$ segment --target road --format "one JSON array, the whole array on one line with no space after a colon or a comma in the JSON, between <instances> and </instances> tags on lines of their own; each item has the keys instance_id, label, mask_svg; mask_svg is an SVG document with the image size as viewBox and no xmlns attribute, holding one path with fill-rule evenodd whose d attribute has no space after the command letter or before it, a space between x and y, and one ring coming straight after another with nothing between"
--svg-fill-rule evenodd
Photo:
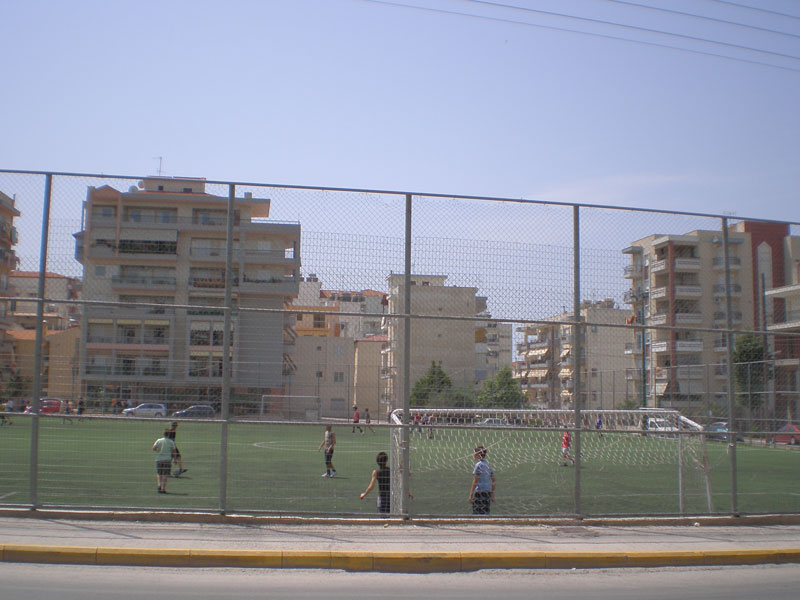
<instances>
[{"instance_id":1,"label":"road","mask_svg":"<svg viewBox=\"0 0 800 600\"><path fill-rule=\"evenodd\" d=\"M205 598L224 599L314 599L337 600L433 598L440 600L483 600L494 597L506 600L545 598L549 600L584 598L595 600L651 600L697 598L708 600L783 600L797 596L800 579L800 565L769 565L737 567L592 570L553 571L490 570L467 573L410 574L352 573L341 571L241 569L193 569L51 565L0 563L0 600L74 600L155 598L173 600Z\"/></svg>"}]
</instances>

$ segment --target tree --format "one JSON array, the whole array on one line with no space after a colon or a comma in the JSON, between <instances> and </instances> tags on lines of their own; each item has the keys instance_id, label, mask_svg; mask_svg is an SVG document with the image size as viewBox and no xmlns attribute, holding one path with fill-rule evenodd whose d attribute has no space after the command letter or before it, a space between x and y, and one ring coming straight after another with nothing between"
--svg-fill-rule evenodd
<instances>
[{"instance_id":1,"label":"tree","mask_svg":"<svg viewBox=\"0 0 800 600\"><path fill-rule=\"evenodd\" d=\"M415 383L410 394L410 406L415 407L433 407L438 405L442 405L452 389L452 383L449 377L441 367L441 362L438 364L433 360L429 369L426 374Z\"/></svg>"},{"instance_id":2,"label":"tree","mask_svg":"<svg viewBox=\"0 0 800 600\"><path fill-rule=\"evenodd\" d=\"M486 380L478 398L479 405L484 408L513 409L521 408L524 404L526 397L522 391L520 383L513 378L511 367L503 366L494 377Z\"/></svg>"},{"instance_id":3,"label":"tree","mask_svg":"<svg viewBox=\"0 0 800 600\"><path fill-rule=\"evenodd\" d=\"M764 402L764 392L766 379L765 358L765 349L761 337L754 334L743 334L737 337L733 354L734 368L733 373L738 403L748 409L748 418L752 410L761 406Z\"/></svg>"}]
</instances>

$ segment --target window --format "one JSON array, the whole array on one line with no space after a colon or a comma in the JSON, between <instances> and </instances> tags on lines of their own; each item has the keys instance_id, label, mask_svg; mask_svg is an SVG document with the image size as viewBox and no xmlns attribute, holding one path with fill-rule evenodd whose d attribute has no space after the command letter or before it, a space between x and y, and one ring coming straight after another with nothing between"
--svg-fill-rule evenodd
<instances>
[{"instance_id":1,"label":"window","mask_svg":"<svg viewBox=\"0 0 800 600\"><path fill-rule=\"evenodd\" d=\"M315 314L313 318L313 327L321 329L325 328L326 324L325 315Z\"/></svg>"},{"instance_id":2,"label":"window","mask_svg":"<svg viewBox=\"0 0 800 600\"><path fill-rule=\"evenodd\" d=\"M344 372L338 371L340 372L334 372L333 377L334 383L343 383L344 381Z\"/></svg>"},{"instance_id":3,"label":"window","mask_svg":"<svg viewBox=\"0 0 800 600\"><path fill-rule=\"evenodd\" d=\"M597 368L592 368L591 371L591 376L594 378L596 378L598 374L598 372Z\"/></svg>"},{"instance_id":4,"label":"window","mask_svg":"<svg viewBox=\"0 0 800 600\"><path fill-rule=\"evenodd\" d=\"M106 268L105 266L101 266L97 265L99 266L95 266L95 271L94 273L96 277L105 277L106 275Z\"/></svg>"}]
</instances>

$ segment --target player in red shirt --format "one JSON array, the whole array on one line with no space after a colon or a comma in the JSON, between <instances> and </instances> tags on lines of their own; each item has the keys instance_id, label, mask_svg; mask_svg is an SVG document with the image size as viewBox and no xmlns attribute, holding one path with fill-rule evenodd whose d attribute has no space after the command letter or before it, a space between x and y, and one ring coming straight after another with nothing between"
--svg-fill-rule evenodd
<instances>
[{"instance_id":1,"label":"player in red shirt","mask_svg":"<svg viewBox=\"0 0 800 600\"><path fill-rule=\"evenodd\" d=\"M571 440L571 436L569 431L565 431L562 435L561 446L562 459L563 461L562 466L567 466L567 458L574 464L575 462L574 458L570 455Z\"/></svg>"}]
</instances>

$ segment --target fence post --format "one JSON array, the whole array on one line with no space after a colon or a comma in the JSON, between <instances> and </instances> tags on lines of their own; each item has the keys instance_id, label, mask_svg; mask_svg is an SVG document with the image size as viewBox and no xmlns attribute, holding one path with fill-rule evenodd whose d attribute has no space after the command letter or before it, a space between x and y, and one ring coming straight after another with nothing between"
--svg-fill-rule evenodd
<instances>
[{"instance_id":1,"label":"fence post","mask_svg":"<svg viewBox=\"0 0 800 600\"><path fill-rule=\"evenodd\" d=\"M731 496L731 512L734 516L738 516L738 509L736 456L734 412L733 345L733 332L730 272L730 263L728 233L728 219L723 216L722 222L723 256L724 262L726 317L727 357L728 368L727 373L728 425L728 440L730 460Z\"/></svg>"},{"instance_id":2,"label":"fence post","mask_svg":"<svg viewBox=\"0 0 800 600\"><path fill-rule=\"evenodd\" d=\"M39 505L38 494L38 457L39 435L39 413L42 382L42 366L43 316L45 289L50 211L52 191L52 174L46 174L45 181L42 226L40 245L38 285L35 331L34 364L34 372L33 385L30 466L30 499L32 508L36 509Z\"/></svg>"},{"instance_id":3,"label":"fence post","mask_svg":"<svg viewBox=\"0 0 800 600\"><path fill-rule=\"evenodd\" d=\"M573 491L574 503L574 511L576 515L581 515L581 481L580 477L581 465L581 437L580 433L582 420L581 415L581 377L583 341L582 330L580 322L580 234L580 207L576 205L573 208L573 316L574 322L573 329L575 353L574 361L575 366L573 383L574 421L575 440L574 487Z\"/></svg>"},{"instance_id":4,"label":"fence post","mask_svg":"<svg viewBox=\"0 0 800 600\"><path fill-rule=\"evenodd\" d=\"M230 404L231 370L230 359L232 280L233 228L234 218L235 184L229 184L229 190L227 210L226 245L225 276L224 307L222 376L221 399L221 415L222 420L220 442L220 472L219 509L221 514L225 514L227 507L227 467L228 425L230 418Z\"/></svg>"},{"instance_id":5,"label":"fence post","mask_svg":"<svg viewBox=\"0 0 800 600\"><path fill-rule=\"evenodd\" d=\"M412 211L412 194L406 194L405 211L404 287L403 304L403 347L402 384L403 422L400 429L401 436L402 464L400 499L400 515L408 519L409 513L409 495L410 447L409 441L410 435L410 363L411 341L411 322L410 318L411 306L411 273Z\"/></svg>"}]
</instances>

